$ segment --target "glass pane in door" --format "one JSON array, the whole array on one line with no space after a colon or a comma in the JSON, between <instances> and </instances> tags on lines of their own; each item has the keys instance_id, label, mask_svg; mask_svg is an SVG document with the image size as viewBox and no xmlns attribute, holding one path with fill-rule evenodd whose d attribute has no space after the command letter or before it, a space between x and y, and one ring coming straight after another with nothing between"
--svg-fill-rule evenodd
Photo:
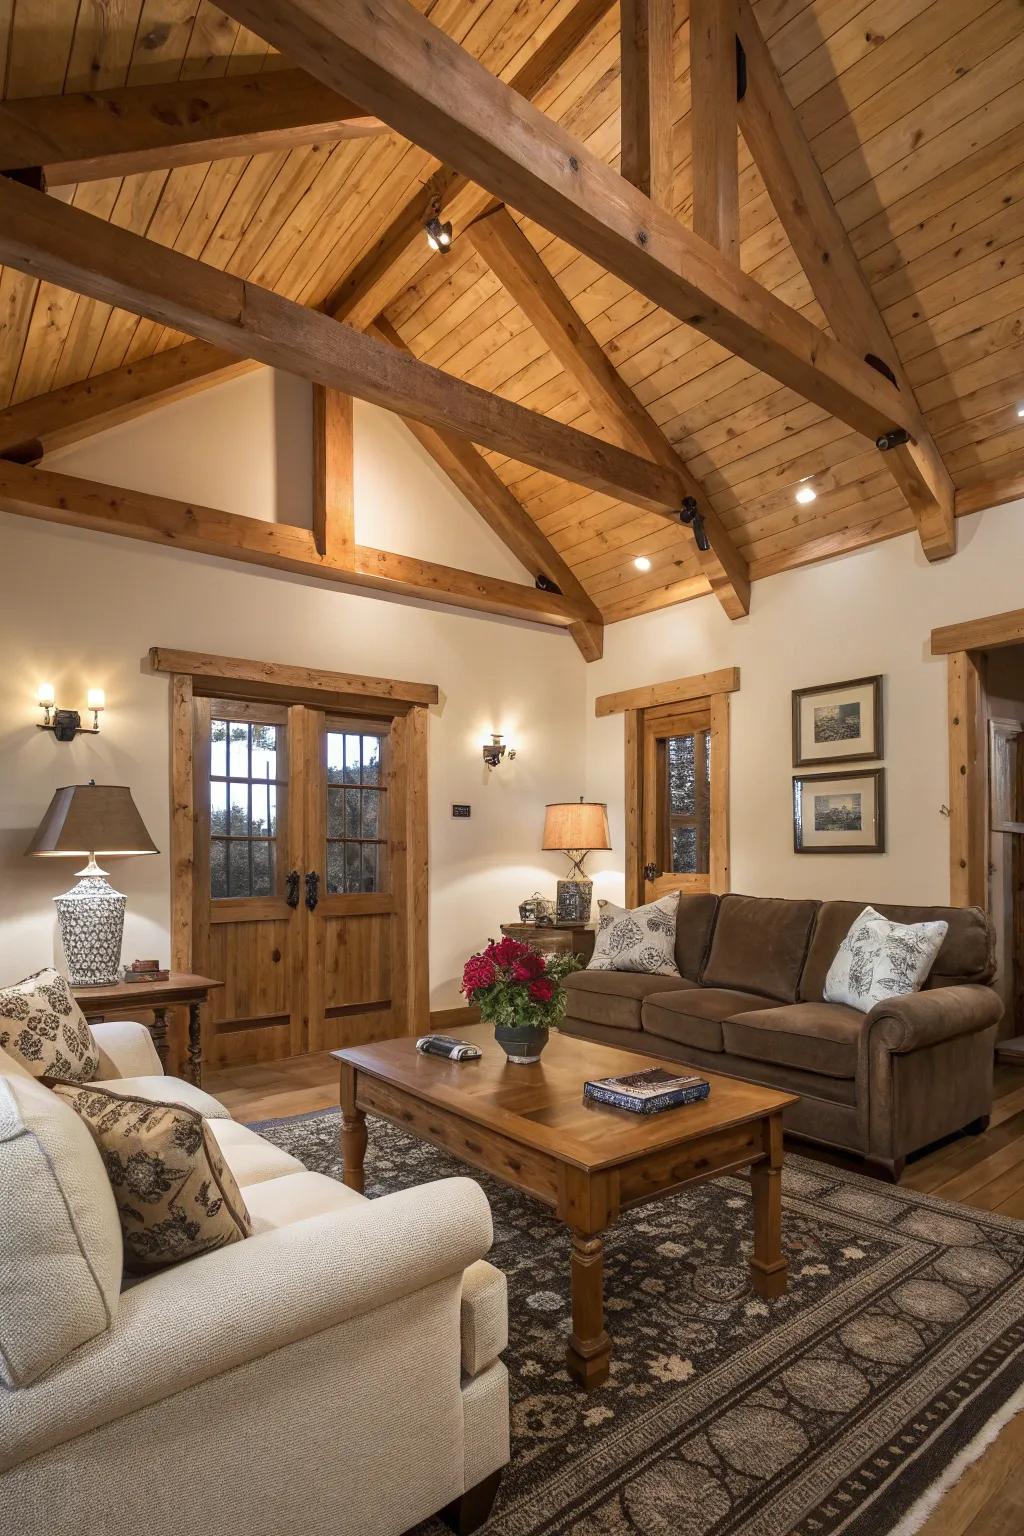
<instances>
[{"instance_id":1,"label":"glass pane in door","mask_svg":"<svg viewBox=\"0 0 1024 1536\"><path fill-rule=\"evenodd\" d=\"M272 724L212 717L210 731L210 895L215 899L270 896L277 890L278 787L284 784L283 728Z\"/></svg>"},{"instance_id":2,"label":"glass pane in door","mask_svg":"<svg viewBox=\"0 0 1024 1536\"><path fill-rule=\"evenodd\" d=\"M382 766L387 734L353 728L329 727L326 733L327 773L326 855L325 859L327 894L379 893L386 890L387 815Z\"/></svg>"},{"instance_id":3,"label":"glass pane in door","mask_svg":"<svg viewBox=\"0 0 1024 1536\"><path fill-rule=\"evenodd\" d=\"M665 776L661 787L663 800L659 822L665 830L664 868L673 874L703 874L709 871L710 818L710 732L706 729L665 738Z\"/></svg>"}]
</instances>

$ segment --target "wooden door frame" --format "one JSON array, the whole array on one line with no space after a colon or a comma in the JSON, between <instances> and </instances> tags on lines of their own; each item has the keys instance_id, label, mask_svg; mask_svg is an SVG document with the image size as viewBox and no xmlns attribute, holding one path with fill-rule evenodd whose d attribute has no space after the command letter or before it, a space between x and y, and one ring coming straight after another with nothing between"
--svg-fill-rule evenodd
<instances>
[{"instance_id":1,"label":"wooden door frame","mask_svg":"<svg viewBox=\"0 0 1024 1536\"><path fill-rule=\"evenodd\" d=\"M334 712L350 712L391 721L392 752L400 754L404 786L392 811L391 836L405 851L393 893L397 907L405 913L405 922L397 925L395 1012L401 1010L411 1029L426 1028L429 1015L427 784L429 704L439 702L438 686L153 647L148 655L152 671L170 673L171 811L170 834L171 903L171 964L175 970L190 971L193 964L196 896L207 888L196 860L197 802L193 733L196 701L214 697L310 704Z\"/></svg>"},{"instance_id":2,"label":"wooden door frame","mask_svg":"<svg viewBox=\"0 0 1024 1536\"><path fill-rule=\"evenodd\" d=\"M989 798L984 661L986 651L1024 643L1024 608L931 630L931 655L946 655L948 672L947 702L949 757L949 904L989 908Z\"/></svg>"},{"instance_id":3,"label":"wooden door frame","mask_svg":"<svg viewBox=\"0 0 1024 1536\"><path fill-rule=\"evenodd\" d=\"M740 668L733 667L601 696L594 703L597 718L619 713L624 715L625 767L625 875L627 907L640 906L643 894L643 805L645 720L648 712L670 706L707 706L711 722L711 786L721 785L721 793L712 795L709 856L709 891L724 895L730 888L730 695L740 688Z\"/></svg>"}]
</instances>

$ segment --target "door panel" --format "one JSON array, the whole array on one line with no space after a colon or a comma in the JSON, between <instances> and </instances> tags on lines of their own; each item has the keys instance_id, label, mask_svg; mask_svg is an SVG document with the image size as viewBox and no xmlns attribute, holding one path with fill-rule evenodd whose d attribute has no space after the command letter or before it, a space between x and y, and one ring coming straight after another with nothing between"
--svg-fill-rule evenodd
<instances>
[{"instance_id":1,"label":"door panel","mask_svg":"<svg viewBox=\"0 0 1024 1536\"><path fill-rule=\"evenodd\" d=\"M678 890L707 891L710 886L711 738L709 709L704 708L681 711L648 710L644 723L642 856L645 902Z\"/></svg>"}]
</instances>

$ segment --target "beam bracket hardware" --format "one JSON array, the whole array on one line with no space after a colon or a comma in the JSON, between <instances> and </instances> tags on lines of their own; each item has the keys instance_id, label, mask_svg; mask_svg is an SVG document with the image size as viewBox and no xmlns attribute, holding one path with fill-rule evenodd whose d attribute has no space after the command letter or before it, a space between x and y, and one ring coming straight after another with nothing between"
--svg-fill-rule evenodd
<instances>
[{"instance_id":1,"label":"beam bracket hardware","mask_svg":"<svg viewBox=\"0 0 1024 1536\"><path fill-rule=\"evenodd\" d=\"M893 428L876 438L876 447L881 451L886 451L903 446L911 441L911 435L905 428Z\"/></svg>"},{"instance_id":2,"label":"beam bracket hardware","mask_svg":"<svg viewBox=\"0 0 1024 1536\"><path fill-rule=\"evenodd\" d=\"M535 586L538 590L557 595L563 595L562 590L557 583L543 573L539 573L535 579Z\"/></svg>"},{"instance_id":3,"label":"beam bracket hardware","mask_svg":"<svg viewBox=\"0 0 1024 1536\"><path fill-rule=\"evenodd\" d=\"M867 353L864 360L886 378L895 388L899 389L899 383L891 367L875 354Z\"/></svg>"},{"instance_id":4,"label":"beam bracket hardware","mask_svg":"<svg viewBox=\"0 0 1024 1536\"><path fill-rule=\"evenodd\" d=\"M747 86L747 60L745 51L738 35L735 40L736 54L736 98L738 102L743 100L746 94Z\"/></svg>"},{"instance_id":5,"label":"beam bracket hardware","mask_svg":"<svg viewBox=\"0 0 1024 1536\"><path fill-rule=\"evenodd\" d=\"M692 528L697 548L703 552L709 551L711 546L705 530L703 519L699 511L696 499L692 496L686 496L683 501L679 516L681 524Z\"/></svg>"}]
</instances>

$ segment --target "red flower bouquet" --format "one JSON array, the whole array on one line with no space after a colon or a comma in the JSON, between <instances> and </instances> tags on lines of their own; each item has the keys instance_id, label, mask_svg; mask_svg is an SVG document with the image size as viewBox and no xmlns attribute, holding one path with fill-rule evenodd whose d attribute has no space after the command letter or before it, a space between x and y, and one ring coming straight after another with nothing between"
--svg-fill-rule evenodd
<instances>
[{"instance_id":1,"label":"red flower bouquet","mask_svg":"<svg viewBox=\"0 0 1024 1536\"><path fill-rule=\"evenodd\" d=\"M481 953L473 955L465 964L461 989L470 1004L479 1007L481 1018L495 1026L496 1038L514 1062L536 1061L546 1041L549 1027L556 1026L564 1014L566 1002L562 979L581 967L578 956L565 954L545 956L528 944L504 936L499 943L491 942Z\"/></svg>"}]
</instances>

